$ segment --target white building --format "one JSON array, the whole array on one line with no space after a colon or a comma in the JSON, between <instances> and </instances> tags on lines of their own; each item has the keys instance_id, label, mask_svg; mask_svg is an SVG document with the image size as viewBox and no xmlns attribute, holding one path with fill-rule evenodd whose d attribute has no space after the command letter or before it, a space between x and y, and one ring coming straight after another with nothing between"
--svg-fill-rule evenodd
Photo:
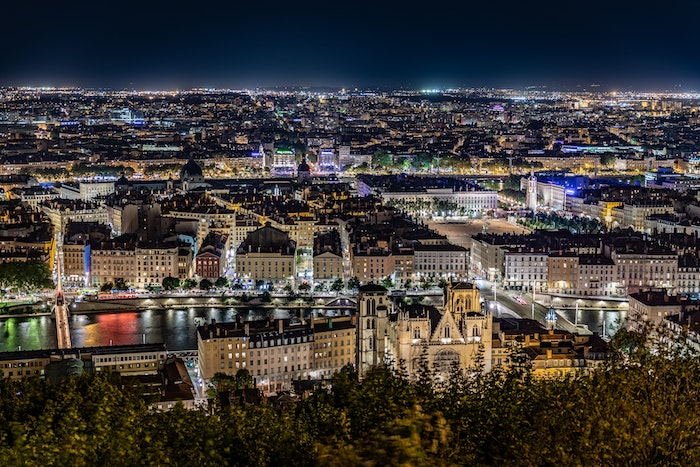
<instances>
[{"instance_id":1,"label":"white building","mask_svg":"<svg viewBox=\"0 0 700 467\"><path fill-rule=\"evenodd\" d=\"M414 246L414 257L413 261L414 273L417 279L428 278L434 279L439 278L451 279L455 280L466 279L467 274L468 252L466 248L454 244L424 245L420 244Z\"/></svg>"},{"instance_id":2,"label":"white building","mask_svg":"<svg viewBox=\"0 0 700 467\"><path fill-rule=\"evenodd\" d=\"M62 184L60 188L60 197L66 199L79 199L85 201L87 201L99 196L107 196L115 192L115 181L109 182L81 182L76 185L70 184Z\"/></svg>"},{"instance_id":3,"label":"white building","mask_svg":"<svg viewBox=\"0 0 700 467\"><path fill-rule=\"evenodd\" d=\"M504 256L505 268L504 285L509 288L520 290L532 290L533 286L537 292L542 292L547 290L548 278L548 253L546 252L523 248L511 248L506 251Z\"/></svg>"}]
</instances>

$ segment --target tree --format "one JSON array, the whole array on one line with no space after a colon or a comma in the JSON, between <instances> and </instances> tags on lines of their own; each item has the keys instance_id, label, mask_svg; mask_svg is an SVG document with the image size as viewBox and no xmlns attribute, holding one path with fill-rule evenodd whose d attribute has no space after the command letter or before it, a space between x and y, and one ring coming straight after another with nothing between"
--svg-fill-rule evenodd
<instances>
[{"instance_id":1,"label":"tree","mask_svg":"<svg viewBox=\"0 0 700 467\"><path fill-rule=\"evenodd\" d=\"M600 162L601 166L608 168L612 167L614 164L616 160L616 155L612 153L603 153L600 157Z\"/></svg>"},{"instance_id":2,"label":"tree","mask_svg":"<svg viewBox=\"0 0 700 467\"><path fill-rule=\"evenodd\" d=\"M226 278L222 276L218 278L217 278L214 284L217 288L226 288L229 286L229 282L227 278Z\"/></svg>"},{"instance_id":3,"label":"tree","mask_svg":"<svg viewBox=\"0 0 700 467\"><path fill-rule=\"evenodd\" d=\"M393 287L393 282L390 276L386 276L382 281L382 286L388 289L392 289Z\"/></svg>"},{"instance_id":4,"label":"tree","mask_svg":"<svg viewBox=\"0 0 700 467\"><path fill-rule=\"evenodd\" d=\"M118 290L128 290L129 287L127 283L124 279L125 278L115 278L114 283L114 288Z\"/></svg>"},{"instance_id":5,"label":"tree","mask_svg":"<svg viewBox=\"0 0 700 467\"><path fill-rule=\"evenodd\" d=\"M195 280L191 279L186 279L182 282L181 287L185 290L191 290L197 286L197 284Z\"/></svg>"},{"instance_id":6,"label":"tree","mask_svg":"<svg viewBox=\"0 0 700 467\"><path fill-rule=\"evenodd\" d=\"M41 261L33 260L27 261L13 261L0 263L0 288L3 289L9 288L27 292L49 288L53 288L54 285L50 278L50 272L47 264Z\"/></svg>"},{"instance_id":7,"label":"tree","mask_svg":"<svg viewBox=\"0 0 700 467\"><path fill-rule=\"evenodd\" d=\"M331 283L330 287L331 291L337 292L336 293L336 294L343 290L344 286L344 283L341 277L337 278Z\"/></svg>"},{"instance_id":8,"label":"tree","mask_svg":"<svg viewBox=\"0 0 700 467\"><path fill-rule=\"evenodd\" d=\"M247 369L239 369L236 373L234 377L234 381L237 388L238 389L250 388L254 387L254 381L252 376Z\"/></svg>"},{"instance_id":9,"label":"tree","mask_svg":"<svg viewBox=\"0 0 700 467\"><path fill-rule=\"evenodd\" d=\"M349 279L347 283L347 287L348 289L357 291L360 287L360 280L355 276L354 276Z\"/></svg>"},{"instance_id":10,"label":"tree","mask_svg":"<svg viewBox=\"0 0 700 467\"><path fill-rule=\"evenodd\" d=\"M429 169L433 162L433 156L428 153L419 153L414 156L413 165L416 170L425 170Z\"/></svg>"},{"instance_id":11,"label":"tree","mask_svg":"<svg viewBox=\"0 0 700 467\"><path fill-rule=\"evenodd\" d=\"M199 286L200 290L206 291L211 290L214 284L209 280L205 278L199 282Z\"/></svg>"},{"instance_id":12,"label":"tree","mask_svg":"<svg viewBox=\"0 0 700 467\"><path fill-rule=\"evenodd\" d=\"M272 299L270 292L266 290L261 294L260 298L263 303L269 303L273 300Z\"/></svg>"},{"instance_id":13,"label":"tree","mask_svg":"<svg viewBox=\"0 0 700 467\"><path fill-rule=\"evenodd\" d=\"M383 168L387 168L392 165L393 161L393 156L388 152L384 150L380 149L375 151L372 157L372 167L376 169Z\"/></svg>"},{"instance_id":14,"label":"tree","mask_svg":"<svg viewBox=\"0 0 700 467\"><path fill-rule=\"evenodd\" d=\"M590 372L559 377L534 378L526 353L516 347L510 368L467 374L454 365L443 385L437 386L422 355L418 378L409 380L400 361L396 371L383 364L366 372L361 381L351 364L332 376L327 390L318 391L288 409L274 404L215 406L212 413L205 409L185 410L180 404L168 412L150 411L138 391L117 386L106 372L70 378L54 385L34 377L20 380L0 379L0 465L256 465L510 465L566 465L693 465L700 452L696 431L700 423L700 360L693 347L685 345L685 336L674 337L665 333L660 340L645 332L620 331L610 344L610 359ZM217 372L211 379L213 395L252 387L254 381L247 370L241 369L232 376Z\"/></svg>"},{"instance_id":15,"label":"tree","mask_svg":"<svg viewBox=\"0 0 700 467\"><path fill-rule=\"evenodd\" d=\"M103 292L111 292L114 288L114 284L111 282L106 282L100 287L100 291Z\"/></svg>"},{"instance_id":16,"label":"tree","mask_svg":"<svg viewBox=\"0 0 700 467\"><path fill-rule=\"evenodd\" d=\"M171 291L176 289L180 287L180 281L178 278L172 277L165 277L162 282L163 289L167 291Z\"/></svg>"},{"instance_id":17,"label":"tree","mask_svg":"<svg viewBox=\"0 0 700 467\"><path fill-rule=\"evenodd\" d=\"M358 173L366 173L370 171L371 170L367 162L363 162L363 163L354 168L354 171Z\"/></svg>"},{"instance_id":18,"label":"tree","mask_svg":"<svg viewBox=\"0 0 700 467\"><path fill-rule=\"evenodd\" d=\"M290 301L294 300L299 297L298 296L291 284L286 284L284 288L287 294L287 300Z\"/></svg>"}]
</instances>

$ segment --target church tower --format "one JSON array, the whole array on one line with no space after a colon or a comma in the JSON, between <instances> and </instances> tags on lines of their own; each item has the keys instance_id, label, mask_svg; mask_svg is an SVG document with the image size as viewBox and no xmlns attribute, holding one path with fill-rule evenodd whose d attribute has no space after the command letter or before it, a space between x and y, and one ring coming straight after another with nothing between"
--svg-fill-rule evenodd
<instances>
[{"instance_id":1,"label":"church tower","mask_svg":"<svg viewBox=\"0 0 700 467\"><path fill-rule=\"evenodd\" d=\"M463 316L470 312L481 313L480 293L478 288L471 283L463 282L452 282L447 285L445 289L445 299L444 301L446 308L453 312L455 322L460 323Z\"/></svg>"},{"instance_id":2,"label":"church tower","mask_svg":"<svg viewBox=\"0 0 700 467\"><path fill-rule=\"evenodd\" d=\"M358 320L356 350L356 368L361 379L371 367L383 364L387 350L387 337L388 333L390 302L386 288L376 284L369 284L360 287L358 295Z\"/></svg>"},{"instance_id":3,"label":"church tower","mask_svg":"<svg viewBox=\"0 0 700 467\"><path fill-rule=\"evenodd\" d=\"M531 168L531 174L528 180L526 195L526 202L527 208L536 213L537 207L537 180L534 173L534 168Z\"/></svg>"}]
</instances>

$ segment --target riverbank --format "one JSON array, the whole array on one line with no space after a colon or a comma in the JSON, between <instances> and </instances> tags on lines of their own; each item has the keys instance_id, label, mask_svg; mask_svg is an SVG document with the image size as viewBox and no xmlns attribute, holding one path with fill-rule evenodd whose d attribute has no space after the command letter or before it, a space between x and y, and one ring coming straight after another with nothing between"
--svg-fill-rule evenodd
<instances>
[{"instance_id":1,"label":"riverbank","mask_svg":"<svg viewBox=\"0 0 700 467\"><path fill-rule=\"evenodd\" d=\"M25 302L10 304L3 302L0 307L0 319L4 319L14 317L22 317L45 316L52 314L50 310L43 301L31 302Z\"/></svg>"}]
</instances>

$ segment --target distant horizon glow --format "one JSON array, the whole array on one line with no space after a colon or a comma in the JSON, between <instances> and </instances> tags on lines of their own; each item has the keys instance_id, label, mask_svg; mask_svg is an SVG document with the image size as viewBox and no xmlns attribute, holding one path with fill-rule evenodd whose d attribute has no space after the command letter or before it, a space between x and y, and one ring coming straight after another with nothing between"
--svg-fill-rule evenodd
<instances>
[{"instance_id":1,"label":"distant horizon glow","mask_svg":"<svg viewBox=\"0 0 700 467\"><path fill-rule=\"evenodd\" d=\"M526 88L670 91L700 90L700 61L695 59L697 46L695 18L700 17L700 2L685 2L682 6L667 4L638 4L633 8L615 2L592 0L583 6L546 0L534 4L509 0L498 2L436 4L424 10L393 2L355 2L351 4L299 4L272 0L266 4L202 2L195 8L181 0L90 4L37 0L33 2L10 2L2 7L6 22L0 32L0 41L7 46L0 72L0 86L35 86L128 89L248 89L294 87L327 87L351 89L406 89L444 92L457 88ZM591 27L605 25L600 34L591 34ZM134 34L127 25L138 24ZM333 23L332 32L323 26ZM634 25L633 33L624 25Z\"/></svg>"}]
</instances>

